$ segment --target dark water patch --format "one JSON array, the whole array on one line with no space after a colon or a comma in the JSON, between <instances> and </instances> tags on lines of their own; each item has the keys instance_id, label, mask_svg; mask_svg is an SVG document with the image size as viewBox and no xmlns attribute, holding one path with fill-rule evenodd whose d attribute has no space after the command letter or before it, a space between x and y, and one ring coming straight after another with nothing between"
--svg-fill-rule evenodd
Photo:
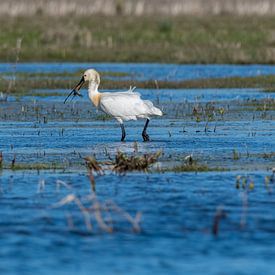
<instances>
[{"instance_id":1,"label":"dark water patch","mask_svg":"<svg viewBox=\"0 0 275 275\"><path fill-rule=\"evenodd\" d=\"M231 272L247 270L248 274L252 271L251 262L253 258L253 270L262 271L271 265L275 251L272 250L273 234L272 228L274 217L272 206L275 200L266 191L263 185L264 178L270 172L250 172L249 176L253 178L256 186L255 191L247 193L248 201L245 226L241 227L244 191L235 189L235 179L239 172L226 172L222 173L150 174L146 175L137 173L124 176L108 175L96 178L98 200L102 201L111 199L128 212L142 211L141 233L134 235L122 221L117 221L116 230L111 235L101 232L88 233L85 227L82 214L71 205L54 209L49 207L70 193L76 193L80 198L85 196L90 192L89 181L86 175L78 176L74 174L41 172L39 176L31 172L6 172L1 175L1 185L6 191L1 197L0 204L2 237L1 241L4 248L1 253L1 269L8 273L12 273L18 264L28 273L43 263L43 270L38 274L43 274L52 270L73 273L79 264L90 270L95 270L105 273L115 270L122 272L125 267L125 260L131 263L133 274L145 273L148 268L157 272L165 271L175 274L186 271L200 272L201 266L194 265L195 261L201 261L204 267L212 268L212 264L222 260L223 265L214 265L217 272L224 270L224 262L227 262L227 269ZM221 220L218 236L212 236L213 219L218 208L222 208L227 216ZM69 210L75 222L76 229L71 231L65 218ZM71 184L72 190L64 188L56 190L56 180L61 180ZM38 182L45 179L45 188L43 192L37 193ZM6 190L7 183L12 175L14 184L10 191ZM29 203L22 204L16 198L20 193ZM242 262L241 266L229 264L237 260ZM48 257L49 249L54 257ZM78 257L74 257L77 246ZM10 204L2 203L3 199ZM87 260L92 257L93 261Z\"/></svg>"}]
</instances>

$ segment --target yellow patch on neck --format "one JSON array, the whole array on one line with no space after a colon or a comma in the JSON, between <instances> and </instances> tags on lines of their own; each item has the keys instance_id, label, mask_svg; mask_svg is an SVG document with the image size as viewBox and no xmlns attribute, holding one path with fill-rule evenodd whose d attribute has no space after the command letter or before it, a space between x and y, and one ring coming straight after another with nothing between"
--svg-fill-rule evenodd
<instances>
[{"instance_id":1,"label":"yellow patch on neck","mask_svg":"<svg viewBox=\"0 0 275 275\"><path fill-rule=\"evenodd\" d=\"M91 97L91 99L93 103L97 108L100 102L101 95L102 94L98 93L97 94Z\"/></svg>"}]
</instances>

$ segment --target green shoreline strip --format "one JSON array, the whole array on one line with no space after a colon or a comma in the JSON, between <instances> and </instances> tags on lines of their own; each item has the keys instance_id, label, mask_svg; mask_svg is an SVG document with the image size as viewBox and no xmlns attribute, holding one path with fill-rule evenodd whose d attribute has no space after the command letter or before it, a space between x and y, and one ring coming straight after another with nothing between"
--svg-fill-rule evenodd
<instances>
[{"instance_id":1,"label":"green shoreline strip","mask_svg":"<svg viewBox=\"0 0 275 275\"><path fill-rule=\"evenodd\" d=\"M236 16L232 15L204 16L194 16L188 15L171 17L163 16L103 16L99 15L87 16L77 16L73 14L66 16L48 17L42 13L31 17L31 21L28 16L11 17L3 15L0 19L0 62L14 62L16 58L16 46L21 38L21 48L19 52L19 62L41 61L68 62L148 62L190 64L275 64L274 40L275 21L273 16Z\"/></svg>"},{"instance_id":2,"label":"green shoreline strip","mask_svg":"<svg viewBox=\"0 0 275 275\"><path fill-rule=\"evenodd\" d=\"M116 80L102 79L101 89L127 89L131 86L136 86L137 88L154 89L179 89L218 88L252 88L261 89L266 92L275 92L275 75L265 75L267 76L244 77L217 78L188 80L182 81L160 81L150 80L146 81L128 80ZM3 79L0 82L0 91L21 94L28 92L33 89L71 89L77 83L76 79L59 79L51 77L45 78L18 78L13 86L9 87L9 80Z\"/></svg>"}]
</instances>

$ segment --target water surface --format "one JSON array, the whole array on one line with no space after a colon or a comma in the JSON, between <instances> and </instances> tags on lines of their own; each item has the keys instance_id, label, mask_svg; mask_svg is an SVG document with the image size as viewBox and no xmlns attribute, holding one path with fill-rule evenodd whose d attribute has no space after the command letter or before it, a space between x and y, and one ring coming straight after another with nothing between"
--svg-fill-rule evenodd
<instances>
[{"instance_id":1,"label":"water surface","mask_svg":"<svg viewBox=\"0 0 275 275\"><path fill-rule=\"evenodd\" d=\"M176 90L136 89L144 98L152 100L164 113L164 117L151 120L148 130L152 141L144 144L141 137L144 121L132 121L126 123L127 138L125 143L120 142L120 126L90 105L85 90L82 97L65 105L63 101L68 90L33 90L34 95L18 97L8 96L8 100L0 103L0 150L3 154L5 168L0 171L0 230L1 234L0 267L1 274L38 274L130 274L203 274L207 269L207 274L275 274L274 258L275 250L274 175L272 171L275 161L275 129L274 94L264 92L260 89L184 89ZM18 64L17 72L73 72L90 67L103 71L128 72L130 78L141 79L178 80L213 77L248 76L271 74L275 72L275 66L193 65L133 64L93 64L69 63L57 64L36 63L32 64ZM113 159L118 150L132 155L136 149L141 154L163 151L162 155L149 173L130 172L123 176L108 171L102 176L95 175L96 198L102 207L102 216L107 225L113 227L113 233L106 233L95 219L94 211L89 211L92 230L87 227L83 214L74 202L58 207L53 207L69 195L74 195L87 208L95 202L90 200L92 192L83 157L89 155L95 156L99 161ZM170 169L177 165L182 165L189 154L197 163L209 167L210 172L159 172L159 169ZM108 210L106 203L111 201L133 217L141 212L140 231L136 232L132 224L120 212ZM56 164L60 169L44 170L10 170L12 162L23 164ZM11 64L0 64L0 72L11 72Z\"/></svg>"}]
</instances>

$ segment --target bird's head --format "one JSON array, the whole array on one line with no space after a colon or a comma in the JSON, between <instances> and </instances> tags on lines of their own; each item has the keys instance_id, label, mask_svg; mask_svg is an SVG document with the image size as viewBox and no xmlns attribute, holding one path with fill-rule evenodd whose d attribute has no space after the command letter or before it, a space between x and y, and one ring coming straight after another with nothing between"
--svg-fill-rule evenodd
<instances>
[{"instance_id":1,"label":"bird's head","mask_svg":"<svg viewBox=\"0 0 275 275\"><path fill-rule=\"evenodd\" d=\"M98 72L95 70L93 69L89 69L85 71L83 75L84 81L92 82L98 85L100 84L100 76Z\"/></svg>"},{"instance_id":2,"label":"bird's head","mask_svg":"<svg viewBox=\"0 0 275 275\"><path fill-rule=\"evenodd\" d=\"M79 82L70 93L65 100L64 103L66 103L66 102L71 95L76 96L76 95L81 96L82 96L79 91L85 82L88 82L98 87L100 83L100 76L98 72L96 70L92 69L89 69L85 71Z\"/></svg>"}]
</instances>

